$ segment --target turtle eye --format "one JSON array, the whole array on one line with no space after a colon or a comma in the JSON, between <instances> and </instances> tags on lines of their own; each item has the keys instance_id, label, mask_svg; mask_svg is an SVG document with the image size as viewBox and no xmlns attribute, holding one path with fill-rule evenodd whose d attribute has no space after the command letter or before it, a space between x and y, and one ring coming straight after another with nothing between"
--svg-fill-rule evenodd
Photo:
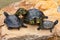
<instances>
[{"instance_id":1,"label":"turtle eye","mask_svg":"<svg viewBox=\"0 0 60 40\"><path fill-rule=\"evenodd\" d=\"M32 20L31 19L30 24L34 24L34 20Z\"/></svg>"}]
</instances>

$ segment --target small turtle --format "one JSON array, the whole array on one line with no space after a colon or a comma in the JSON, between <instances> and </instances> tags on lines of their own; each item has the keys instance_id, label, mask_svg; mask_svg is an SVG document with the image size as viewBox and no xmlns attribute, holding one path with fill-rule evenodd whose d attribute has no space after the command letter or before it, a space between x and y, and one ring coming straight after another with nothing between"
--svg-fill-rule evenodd
<instances>
[{"instance_id":1,"label":"small turtle","mask_svg":"<svg viewBox=\"0 0 60 40\"><path fill-rule=\"evenodd\" d=\"M5 24L7 25L8 29L20 29L20 27L26 27L24 28L28 27L24 25L22 20L18 17L15 15L10 15L6 12L4 12L4 14L6 17L4 21Z\"/></svg>"},{"instance_id":2,"label":"small turtle","mask_svg":"<svg viewBox=\"0 0 60 40\"><path fill-rule=\"evenodd\" d=\"M22 15L23 17L27 12L27 10L23 8L19 8L16 12L15 15L18 16Z\"/></svg>"},{"instance_id":3,"label":"small turtle","mask_svg":"<svg viewBox=\"0 0 60 40\"><path fill-rule=\"evenodd\" d=\"M46 20L43 22L43 27L40 27L40 29L45 29L50 30L51 33L52 31L52 30L58 22L58 20L57 20L54 22Z\"/></svg>"}]
</instances>

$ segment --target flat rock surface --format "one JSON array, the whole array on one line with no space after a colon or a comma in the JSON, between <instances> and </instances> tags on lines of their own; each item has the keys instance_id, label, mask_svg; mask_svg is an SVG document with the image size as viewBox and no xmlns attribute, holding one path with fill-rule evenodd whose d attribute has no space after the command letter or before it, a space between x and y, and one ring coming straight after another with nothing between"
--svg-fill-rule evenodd
<instances>
[{"instance_id":1,"label":"flat rock surface","mask_svg":"<svg viewBox=\"0 0 60 40\"><path fill-rule=\"evenodd\" d=\"M39 36L50 36L50 35L53 35L55 33L60 36L60 13L59 12L57 12L57 7L54 8L50 8L50 9L43 11L45 15L48 16L48 19L46 19L54 22L55 20L58 20L59 21L59 23L55 26L55 28L54 28L52 33L49 30L40 30L39 31L37 29L38 26L35 25L28 25L28 24L26 24L28 26L28 28L22 28L20 30L15 30L13 29L13 30L8 30L6 25L5 25L1 29L2 32L1 32L2 35L5 35L3 38L12 38L12 37L24 36L24 35L39 35ZM14 14L16 12L17 9L23 7L23 8L26 8L27 10L34 7L34 6L33 4L30 4L27 2L24 1L23 2L17 2L17 3L12 4L4 8L3 8L0 10L0 13L1 15L0 15L0 25L5 24L3 23L5 18L5 16L3 14L4 11L8 12L9 14ZM27 4L29 4L28 7ZM6 33L7 35L5 35ZM23 4L22 3L23 3ZM22 5L21 4L22 4Z\"/></svg>"}]
</instances>

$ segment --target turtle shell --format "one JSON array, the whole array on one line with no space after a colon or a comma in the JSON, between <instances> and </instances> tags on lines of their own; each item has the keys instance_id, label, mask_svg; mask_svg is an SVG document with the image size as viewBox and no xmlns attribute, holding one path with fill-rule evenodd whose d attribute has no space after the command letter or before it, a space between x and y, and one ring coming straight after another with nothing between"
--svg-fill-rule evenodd
<instances>
[{"instance_id":1,"label":"turtle shell","mask_svg":"<svg viewBox=\"0 0 60 40\"><path fill-rule=\"evenodd\" d=\"M22 21L18 19L15 15L9 15L5 20L6 25L7 23L7 27L16 28L20 27L22 25Z\"/></svg>"},{"instance_id":2,"label":"turtle shell","mask_svg":"<svg viewBox=\"0 0 60 40\"><path fill-rule=\"evenodd\" d=\"M44 15L43 12L42 12L39 10L34 8L29 10L28 11L26 18L26 19L30 21L31 20L35 18L37 19L42 18L43 18Z\"/></svg>"},{"instance_id":3,"label":"turtle shell","mask_svg":"<svg viewBox=\"0 0 60 40\"><path fill-rule=\"evenodd\" d=\"M53 27L54 23L54 22L46 20L43 22L43 28L44 28L48 29Z\"/></svg>"},{"instance_id":4,"label":"turtle shell","mask_svg":"<svg viewBox=\"0 0 60 40\"><path fill-rule=\"evenodd\" d=\"M28 27L24 25L22 19L15 15L10 15L6 12L4 12L5 17L6 17L4 21L5 24L7 25L8 29L20 29L20 27L25 27L26 28Z\"/></svg>"},{"instance_id":5,"label":"turtle shell","mask_svg":"<svg viewBox=\"0 0 60 40\"><path fill-rule=\"evenodd\" d=\"M42 20L41 21L43 20L45 16L42 11L41 11L37 9L33 8L34 9L29 9L27 13L24 18L25 23L36 24L41 23L38 21ZM33 19L34 23L30 23Z\"/></svg>"}]
</instances>

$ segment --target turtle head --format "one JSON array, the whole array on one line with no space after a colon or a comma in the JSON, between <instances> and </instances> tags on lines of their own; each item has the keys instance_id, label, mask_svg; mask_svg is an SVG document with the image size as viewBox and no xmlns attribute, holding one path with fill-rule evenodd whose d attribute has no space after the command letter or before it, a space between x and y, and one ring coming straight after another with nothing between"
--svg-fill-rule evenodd
<instances>
[{"instance_id":1,"label":"turtle head","mask_svg":"<svg viewBox=\"0 0 60 40\"><path fill-rule=\"evenodd\" d=\"M57 19L54 23L55 26L58 22L58 21Z\"/></svg>"},{"instance_id":2,"label":"turtle head","mask_svg":"<svg viewBox=\"0 0 60 40\"><path fill-rule=\"evenodd\" d=\"M7 17L10 15L6 12L4 12L4 15Z\"/></svg>"},{"instance_id":3,"label":"turtle head","mask_svg":"<svg viewBox=\"0 0 60 40\"><path fill-rule=\"evenodd\" d=\"M19 8L16 12L15 15L19 16L20 15L25 15L27 12L27 10L23 8Z\"/></svg>"},{"instance_id":4,"label":"turtle head","mask_svg":"<svg viewBox=\"0 0 60 40\"><path fill-rule=\"evenodd\" d=\"M57 23L58 25L58 21L57 19L54 23L53 27L51 28L54 28Z\"/></svg>"}]
</instances>

